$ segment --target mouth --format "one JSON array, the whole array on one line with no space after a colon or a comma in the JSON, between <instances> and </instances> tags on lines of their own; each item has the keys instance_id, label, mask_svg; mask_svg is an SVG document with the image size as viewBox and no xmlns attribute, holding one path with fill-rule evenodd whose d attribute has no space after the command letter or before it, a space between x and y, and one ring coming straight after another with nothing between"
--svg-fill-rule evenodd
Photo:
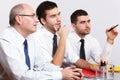
<instances>
[{"instance_id":1,"label":"mouth","mask_svg":"<svg viewBox=\"0 0 120 80\"><path fill-rule=\"evenodd\" d=\"M32 25L35 26L37 26L37 24Z\"/></svg>"},{"instance_id":2,"label":"mouth","mask_svg":"<svg viewBox=\"0 0 120 80\"><path fill-rule=\"evenodd\" d=\"M90 28L87 28L86 31L89 32L90 32Z\"/></svg>"}]
</instances>

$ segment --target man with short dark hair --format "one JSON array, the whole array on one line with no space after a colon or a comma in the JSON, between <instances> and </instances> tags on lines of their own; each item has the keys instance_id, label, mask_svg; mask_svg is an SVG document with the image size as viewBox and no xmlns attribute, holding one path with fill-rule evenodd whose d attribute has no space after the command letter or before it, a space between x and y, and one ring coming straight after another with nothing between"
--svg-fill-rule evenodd
<instances>
[{"instance_id":1,"label":"man with short dark hair","mask_svg":"<svg viewBox=\"0 0 120 80\"><path fill-rule=\"evenodd\" d=\"M39 52L41 51L39 47L41 43L38 44L37 40L30 34L34 33L36 31L37 27L38 20L36 16L35 12L32 7L26 4L19 4L17 5L16 5L11 9L9 21L10 25L10 27L9 27L0 34L0 62L3 67L5 71L8 75L11 80L62 80L60 79L71 80L79 79L81 78L80 69L78 69L74 67L68 67L64 69L59 68L59 67L54 65L49 62L44 62L45 59L44 54ZM45 71L40 68L38 68L35 66L36 58L40 54L39 59L41 62L41 64L47 66L47 71ZM52 69L54 69L54 71L49 71Z\"/></svg>"},{"instance_id":2,"label":"man with short dark hair","mask_svg":"<svg viewBox=\"0 0 120 80\"><path fill-rule=\"evenodd\" d=\"M85 55L86 61L90 62L91 60L96 61L93 63L100 63L100 60L104 60L107 61L111 53L112 48L114 41L118 34L117 30L115 29L114 29L110 31L108 30L110 29L106 29L106 33L107 37L106 44L103 50L103 52L98 41L96 38L90 35L91 25L91 20L87 12L87 11L81 9L77 9L79 10L76 10L72 13L70 19L71 17L71 22L73 30L69 35L68 40L69 38L70 44L71 45L75 55L76 53L78 57L79 56L80 59L81 57L80 53L81 54L84 54L80 52L80 47L82 43L82 42L79 41L82 39L84 39L84 43Z\"/></svg>"}]
</instances>

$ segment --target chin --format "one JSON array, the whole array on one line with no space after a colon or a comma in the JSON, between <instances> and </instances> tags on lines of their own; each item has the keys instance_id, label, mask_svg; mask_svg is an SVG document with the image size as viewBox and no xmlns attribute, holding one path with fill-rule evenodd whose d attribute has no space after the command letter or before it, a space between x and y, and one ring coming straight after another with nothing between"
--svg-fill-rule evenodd
<instances>
[{"instance_id":1,"label":"chin","mask_svg":"<svg viewBox=\"0 0 120 80\"><path fill-rule=\"evenodd\" d=\"M91 31L87 31L86 34L89 34L90 32Z\"/></svg>"},{"instance_id":2,"label":"chin","mask_svg":"<svg viewBox=\"0 0 120 80\"><path fill-rule=\"evenodd\" d=\"M36 32L36 29L35 29L31 31L32 33Z\"/></svg>"},{"instance_id":3,"label":"chin","mask_svg":"<svg viewBox=\"0 0 120 80\"><path fill-rule=\"evenodd\" d=\"M88 35L90 33L85 33L85 35Z\"/></svg>"}]
</instances>

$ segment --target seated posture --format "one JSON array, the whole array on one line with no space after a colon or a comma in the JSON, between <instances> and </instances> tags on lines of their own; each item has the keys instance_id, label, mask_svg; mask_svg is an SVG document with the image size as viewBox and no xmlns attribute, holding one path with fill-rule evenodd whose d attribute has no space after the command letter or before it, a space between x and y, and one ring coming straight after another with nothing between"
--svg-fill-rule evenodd
<instances>
[{"instance_id":1,"label":"seated posture","mask_svg":"<svg viewBox=\"0 0 120 80\"><path fill-rule=\"evenodd\" d=\"M109 57L109 54L111 54L111 52L114 40L118 34L118 32L114 29L110 31L108 29L106 30L107 40L106 44L103 50L102 52L102 50L99 43L96 38L95 38L89 34L91 29L91 25L90 23L91 21L88 14L85 10L79 9L75 11L71 14L71 20L72 28L75 30L71 31L71 32L68 37L69 41L70 46L71 45L74 52L72 53L77 54L77 56L81 59L83 59L89 62L92 61L90 62L96 61L94 62L100 63L100 60L106 57Z\"/></svg>"},{"instance_id":2,"label":"seated posture","mask_svg":"<svg viewBox=\"0 0 120 80\"><path fill-rule=\"evenodd\" d=\"M44 1L44 2L40 4L37 8L36 12L40 23L43 25L35 34L37 37L35 38L39 38L39 43L43 43L40 48L42 52L44 52L45 57L46 55L46 62L50 62L58 66L62 66L63 59L65 61L63 62L69 65L73 65L74 63L77 67L84 68L94 70L96 70L96 67L95 67L90 63L87 61L85 61L89 58L86 58L86 60L80 58L76 53L76 51L75 53L72 46L71 48L71 45L68 34L67 28L62 26L61 23L60 12L56 4L56 3L49 1ZM114 38L115 38L117 34L118 33L113 31L115 30L113 30L109 32L107 31L108 36L107 41L111 43L112 45ZM80 23L74 23L76 24L80 24L85 23L87 25L88 22L89 24L89 19L87 22L86 20ZM38 56L36 64L37 65L41 66L40 65L40 61ZM88 34L90 29L89 27L85 30L86 34L88 31ZM100 46L97 43L98 47ZM108 53L110 50L112 49L108 50ZM111 48L111 46L109 43L108 46L109 44ZM101 49L100 52L98 53L101 53ZM76 22L78 21L76 20L75 20ZM109 36L112 35L112 37ZM57 48L54 47L57 46ZM98 54L99 56L101 55L99 54ZM80 18L75 18L78 19ZM115 32L116 34L114 34ZM45 70L45 67L44 68Z\"/></svg>"},{"instance_id":3,"label":"seated posture","mask_svg":"<svg viewBox=\"0 0 120 80\"><path fill-rule=\"evenodd\" d=\"M59 9L58 8L56 3L49 1L45 1L41 3L37 8L36 13L38 17L39 21L43 26L35 33L36 38L39 40L39 44L42 43L41 48L40 48L42 52L43 52L46 57L45 56L46 61L45 59L46 62L50 62L56 65L61 67L64 59L64 57L68 59L69 62L79 65L77 66L80 67L90 69L90 67L93 67L92 64L91 64L84 60L80 59L79 58L77 55L73 54L73 53L72 49L68 43L68 38L67 40L68 32L69 32L68 28L62 26L61 22L60 13ZM40 61L39 58L39 56L36 61L36 65L39 67L43 66ZM44 70L46 69L44 66Z\"/></svg>"},{"instance_id":4,"label":"seated posture","mask_svg":"<svg viewBox=\"0 0 120 80\"><path fill-rule=\"evenodd\" d=\"M4 70L8 75L10 79L11 80L59 80L63 79L68 80L72 80L81 79L81 70L74 67L68 67L64 69L59 68L59 67L54 65L49 62L47 62L43 63L45 58L44 53L40 53L41 49L40 51L39 45L40 46L37 41L38 40L33 38L31 34L36 31L37 27L38 20L36 16L35 12L32 7L26 4L18 4L13 7L10 12L9 19L10 27L9 27L0 34L0 62L4 69ZM40 55L39 60L42 62L40 63L47 66L46 71L44 71L40 68L36 68L35 63L36 59L38 55ZM55 70L50 70L53 69ZM42 44L41 42L40 44Z\"/></svg>"}]
</instances>

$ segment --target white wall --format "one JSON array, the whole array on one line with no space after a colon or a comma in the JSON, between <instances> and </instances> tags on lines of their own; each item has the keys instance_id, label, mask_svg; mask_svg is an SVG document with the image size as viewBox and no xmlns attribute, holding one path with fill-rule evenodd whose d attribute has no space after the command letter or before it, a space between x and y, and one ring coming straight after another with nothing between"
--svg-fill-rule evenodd
<instances>
[{"instance_id":1,"label":"white wall","mask_svg":"<svg viewBox=\"0 0 120 80\"><path fill-rule=\"evenodd\" d=\"M88 11L90 17L92 22L91 21L92 27L92 29L91 34L98 39L102 47L104 47L106 38L105 33L105 29L111 26L112 25L120 24L120 1L118 0L75 0L77 1L71 0L51 0L57 3L59 8L61 12L61 15L63 24L70 27L70 21L69 16L70 18L71 13L77 9L83 9L87 11ZM8 19L9 21L9 12L10 10L15 4L20 3L25 3L30 4L35 10L36 8L40 2L45 1L43 0L3 0L0 4L0 32L8 26L9 26ZM115 41L112 53L112 56L110 60L111 61L117 65L120 65L120 61L119 63L120 57L120 44L119 46L120 42L120 36L119 34ZM118 32L120 32L120 28L118 26Z\"/></svg>"}]
</instances>

